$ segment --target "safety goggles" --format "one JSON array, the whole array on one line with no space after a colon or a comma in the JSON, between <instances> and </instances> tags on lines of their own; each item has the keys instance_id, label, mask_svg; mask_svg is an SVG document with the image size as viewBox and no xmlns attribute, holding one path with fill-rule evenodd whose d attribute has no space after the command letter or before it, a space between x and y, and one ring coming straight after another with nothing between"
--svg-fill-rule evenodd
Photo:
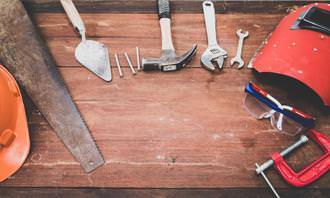
<instances>
[{"instance_id":1,"label":"safety goggles","mask_svg":"<svg viewBox=\"0 0 330 198\"><path fill-rule=\"evenodd\" d=\"M245 89L246 95L244 101L244 105L248 112L254 117L259 120L264 119L270 119L272 127L278 131L289 135L293 136L314 126L315 118L292 107L285 105L283 105L277 100L265 91L253 83L249 82Z\"/></svg>"}]
</instances>

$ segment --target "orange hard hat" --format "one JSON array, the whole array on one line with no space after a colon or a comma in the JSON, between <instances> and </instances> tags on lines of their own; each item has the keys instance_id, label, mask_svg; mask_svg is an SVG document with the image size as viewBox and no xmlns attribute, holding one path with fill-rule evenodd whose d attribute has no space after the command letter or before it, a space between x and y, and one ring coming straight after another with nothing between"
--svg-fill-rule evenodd
<instances>
[{"instance_id":1,"label":"orange hard hat","mask_svg":"<svg viewBox=\"0 0 330 198\"><path fill-rule=\"evenodd\" d=\"M23 100L21 94L19 87L13 77L4 67L0 65L0 183L6 179L17 171L21 167L28 155L30 147L30 142L28 128Z\"/></svg>"}]
</instances>

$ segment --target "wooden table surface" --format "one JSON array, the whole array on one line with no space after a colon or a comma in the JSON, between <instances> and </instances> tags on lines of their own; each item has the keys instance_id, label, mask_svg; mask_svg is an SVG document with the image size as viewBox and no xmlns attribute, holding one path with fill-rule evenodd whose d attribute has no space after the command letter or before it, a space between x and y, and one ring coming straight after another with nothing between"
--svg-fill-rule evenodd
<instances>
[{"instance_id":1,"label":"wooden table surface","mask_svg":"<svg viewBox=\"0 0 330 198\"><path fill-rule=\"evenodd\" d=\"M30 13L47 44L70 91L72 96L105 158L107 164L90 174L85 174L38 111L32 105L28 107L31 144L31 152L23 167L14 175L0 185L0 192L5 196L19 195L23 197L27 195L72 196L94 196L135 197L241 197L243 192L247 197L272 197L263 179L254 174L255 162L261 163L268 159L272 152L279 151L291 144L296 138L279 134L271 128L269 121L257 121L246 112L243 106L244 86L250 80L255 81L281 100L317 117L316 129L330 136L330 113L309 100L308 94L299 96L287 91L282 87L260 82L247 67L240 70L229 67L229 60L236 54L237 40L235 32L239 27L250 32L250 36L245 42L243 55L245 62L249 61L260 44L286 13L282 9L277 12L233 12L217 14L217 31L219 44L228 51L229 56L225 63L226 68L222 72L210 73L200 67L199 60L207 45L203 17L202 13L189 13L177 11L172 16L172 29L174 45L179 55L190 48L194 43L198 43L198 52L192 63L180 71L169 73L154 72L150 73L139 72L136 76L132 75L123 56L123 52L129 52L135 64L135 46L140 46L141 57L157 57L160 53L161 44L158 17L155 13L91 13L83 12L82 16L87 28L87 37L105 43L109 48L114 80L110 83L106 83L82 67L74 58L74 50L80 40L63 12L38 12L36 8ZM304 189L297 189L290 186L271 168L266 173L274 185L285 196L316 197L327 197L330 192L330 178L328 174ZM298 170L320 156L321 152L315 144L310 144L298 150L287 158L289 164ZM124 69L124 78L120 78L114 62L114 53L118 53ZM90 187L97 188L107 188L100 191L89 190ZM28 6L33 7L30 0L26 0ZM143 188L130 190L127 188Z\"/></svg>"}]
</instances>

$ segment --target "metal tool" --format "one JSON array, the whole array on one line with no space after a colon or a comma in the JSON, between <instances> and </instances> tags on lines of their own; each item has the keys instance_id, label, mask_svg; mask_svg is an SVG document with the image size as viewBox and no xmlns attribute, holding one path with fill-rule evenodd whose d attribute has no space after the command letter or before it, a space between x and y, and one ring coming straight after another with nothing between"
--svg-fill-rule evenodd
<instances>
[{"instance_id":1,"label":"metal tool","mask_svg":"<svg viewBox=\"0 0 330 198\"><path fill-rule=\"evenodd\" d=\"M121 67L118 56L117 54L114 54L115 59L117 66L120 78L121 77L122 78L123 77L123 73Z\"/></svg>"},{"instance_id":2,"label":"metal tool","mask_svg":"<svg viewBox=\"0 0 330 198\"><path fill-rule=\"evenodd\" d=\"M140 56L139 49L140 48L136 47L136 59L138 71L142 70L141 69L140 60Z\"/></svg>"},{"instance_id":3,"label":"metal tool","mask_svg":"<svg viewBox=\"0 0 330 198\"><path fill-rule=\"evenodd\" d=\"M244 66L244 62L242 58L243 42L246 37L248 37L249 33L248 31L244 32L240 29L236 31L236 35L237 35L239 39L238 41L238 45L237 49L236 56L230 60L230 64L231 66L236 63L238 63L238 67L236 68L240 69Z\"/></svg>"},{"instance_id":4,"label":"metal tool","mask_svg":"<svg viewBox=\"0 0 330 198\"><path fill-rule=\"evenodd\" d=\"M277 198L279 198L280 197L273 186L264 173L264 171L270 167L274 164L274 161L272 160L268 160L260 166L256 163L256 172L257 174L261 174L273 192ZM285 156L286 155L297 148L302 145L308 141L308 139L304 134L303 137L302 135L298 141L287 148L280 153L281 156Z\"/></svg>"},{"instance_id":5,"label":"metal tool","mask_svg":"<svg viewBox=\"0 0 330 198\"><path fill-rule=\"evenodd\" d=\"M84 24L75 6L71 0L61 0L61 3L71 22L76 30L78 30L80 34L82 39L81 43L77 47L75 53L75 57L81 64L101 78L106 81L112 81L111 67L109 59L108 51L107 47L103 44L99 42L91 40L86 40L86 32Z\"/></svg>"},{"instance_id":6,"label":"metal tool","mask_svg":"<svg viewBox=\"0 0 330 198\"><path fill-rule=\"evenodd\" d=\"M133 66L129 57L127 53L125 52L124 54L128 64L134 76L135 75L137 74L134 68L133 67Z\"/></svg>"},{"instance_id":7,"label":"metal tool","mask_svg":"<svg viewBox=\"0 0 330 198\"><path fill-rule=\"evenodd\" d=\"M271 183L267 177L262 170L260 173L268 185L271 189L274 194L277 198L281 198L280 197L276 190ZM256 164L257 169L261 167L256 163L255 166Z\"/></svg>"},{"instance_id":8,"label":"metal tool","mask_svg":"<svg viewBox=\"0 0 330 198\"><path fill-rule=\"evenodd\" d=\"M227 52L218 45L216 37L216 26L215 11L213 3L210 1L204 1L203 3L203 7L204 17L206 28L208 42L208 46L206 50L204 52L201 57L201 63L204 68L211 71L215 71L215 67L214 63L216 63L218 68L222 69L225 57L226 59L227 57Z\"/></svg>"},{"instance_id":9,"label":"metal tool","mask_svg":"<svg viewBox=\"0 0 330 198\"><path fill-rule=\"evenodd\" d=\"M323 134L311 128L307 133L308 137L316 142L322 149L324 153L321 157L305 167L300 171L296 172L291 168L289 166L286 162L283 157L300 146L308 141L308 138L305 136L301 136L301 138L295 143L280 153L276 152L271 156L271 160L269 160L256 169L256 173L259 174L261 173L273 165L285 180L288 183L296 187L302 187L307 185L313 182L329 171L330 165L330 138Z\"/></svg>"},{"instance_id":10,"label":"metal tool","mask_svg":"<svg viewBox=\"0 0 330 198\"><path fill-rule=\"evenodd\" d=\"M196 54L197 46L195 43L192 48L181 56L177 56L174 49L172 41L171 30L171 26L170 5L169 0L158 0L158 14L160 19L160 23L162 38L162 53L160 58L142 59L142 67L144 71L158 70L165 71L175 71L180 69L190 62L190 61L194 56Z\"/></svg>"},{"instance_id":11,"label":"metal tool","mask_svg":"<svg viewBox=\"0 0 330 198\"><path fill-rule=\"evenodd\" d=\"M37 30L34 26L20 0L2 0L0 4L0 9L7 11L0 14L0 38L1 42L0 49L0 58L2 62L13 75L19 83L23 87L38 109L43 115L57 135L80 164L86 172L90 172L104 164L104 160L95 143L91 135L89 130L71 97L54 62ZM21 31L16 31L18 26ZM15 25L13 27L13 21L15 21Z\"/></svg>"}]
</instances>

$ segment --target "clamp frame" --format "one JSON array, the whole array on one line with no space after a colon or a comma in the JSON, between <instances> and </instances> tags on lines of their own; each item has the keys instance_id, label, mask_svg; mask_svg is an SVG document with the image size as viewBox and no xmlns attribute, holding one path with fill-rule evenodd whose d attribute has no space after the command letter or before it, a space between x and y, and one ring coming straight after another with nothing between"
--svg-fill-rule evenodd
<instances>
[{"instance_id":1,"label":"clamp frame","mask_svg":"<svg viewBox=\"0 0 330 198\"><path fill-rule=\"evenodd\" d=\"M330 138L323 134L311 128L306 134L317 143L322 149L324 153L321 157L302 169L298 172L295 172L286 162L283 157L277 152L272 155L271 158L274 162L274 165L276 169L287 182L292 185L298 187L302 187L311 183L320 178L323 174L327 173L330 167Z\"/></svg>"}]
</instances>

